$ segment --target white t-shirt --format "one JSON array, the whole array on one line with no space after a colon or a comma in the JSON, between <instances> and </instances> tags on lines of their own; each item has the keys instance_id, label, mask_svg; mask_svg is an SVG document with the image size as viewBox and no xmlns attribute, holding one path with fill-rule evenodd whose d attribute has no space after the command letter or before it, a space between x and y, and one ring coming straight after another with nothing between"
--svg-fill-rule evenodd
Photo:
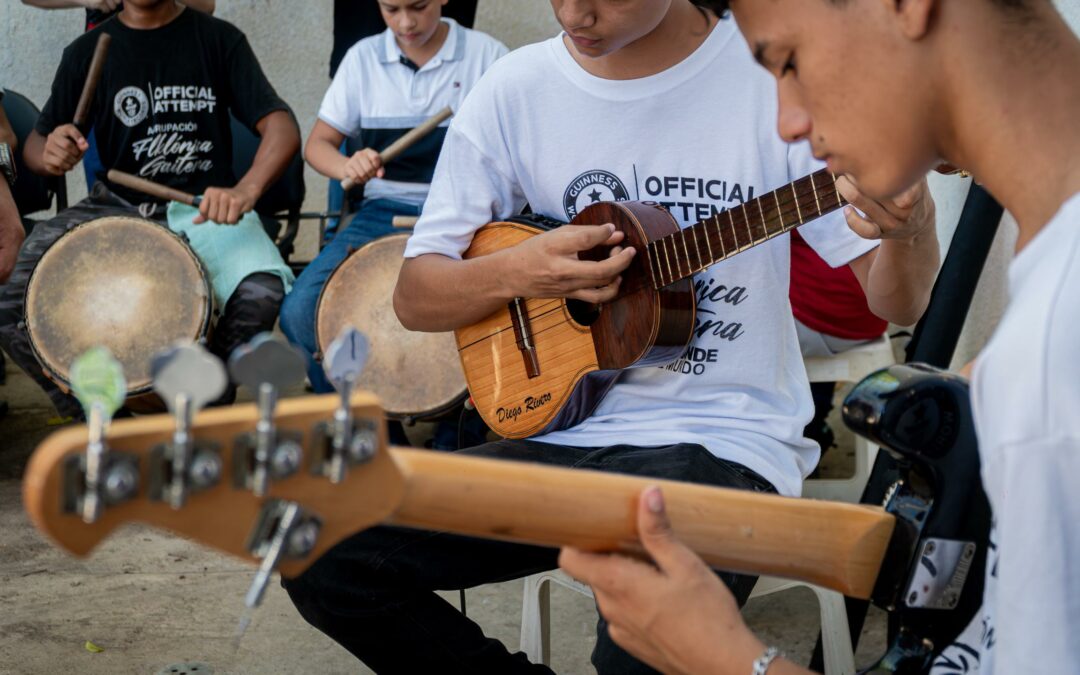
<instances>
[{"instance_id":1,"label":"white t-shirt","mask_svg":"<svg viewBox=\"0 0 1080 675\"><path fill-rule=\"evenodd\" d=\"M1080 206L1080 194L1073 196L1035 238L1016 257L1009 268L1010 304L1000 324L976 363L972 391L984 486L994 515L983 608L962 636L934 663L934 674L979 673L983 675L1061 675L1080 673L1080 495L1080 363Z\"/></svg>"},{"instance_id":2,"label":"white t-shirt","mask_svg":"<svg viewBox=\"0 0 1080 675\"><path fill-rule=\"evenodd\" d=\"M484 33L464 28L452 19L443 18L449 29L443 45L434 57L417 70L402 62L403 55L391 30L360 40L346 54L319 110L318 118L348 137L358 139L359 145L381 151L403 134L446 107L457 111L466 95L492 63L508 51L503 44ZM387 198L419 205L423 205L448 122L416 143L386 167L386 177L373 179L365 184L365 198Z\"/></svg>"},{"instance_id":3,"label":"white t-shirt","mask_svg":"<svg viewBox=\"0 0 1080 675\"><path fill-rule=\"evenodd\" d=\"M560 37L514 51L494 65L472 92L450 126L424 212L408 244L405 257L434 253L460 259L480 225L517 213L527 201L536 213L566 221L591 202L606 200L649 200L665 203L683 227L820 169L805 144L788 146L776 132L776 95L773 80L755 63L733 20L721 20L700 48L682 62L658 74L636 80L606 80L591 75L574 60ZM685 356L670 366L628 369L589 419L571 428L534 439L580 447L667 445L682 442L701 444L717 456L743 464L773 483L785 495L799 495L802 478L817 464L819 449L801 433L813 410L788 299L790 257L788 237L781 236L694 276L698 305L696 338ZM854 235L838 212L801 228L806 240L832 265L846 264L876 245Z\"/></svg>"}]
</instances>

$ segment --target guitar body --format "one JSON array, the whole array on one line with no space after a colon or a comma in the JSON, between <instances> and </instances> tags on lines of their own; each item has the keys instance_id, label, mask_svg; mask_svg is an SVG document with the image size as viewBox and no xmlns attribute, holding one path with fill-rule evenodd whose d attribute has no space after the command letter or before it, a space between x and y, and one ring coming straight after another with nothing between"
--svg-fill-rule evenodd
<instances>
[{"instance_id":1,"label":"guitar body","mask_svg":"<svg viewBox=\"0 0 1080 675\"><path fill-rule=\"evenodd\" d=\"M485 422L502 437L522 438L569 427L588 417L625 368L662 365L677 359L692 339L695 317L695 303L691 279L682 279L657 290L646 253L648 243L679 230L679 225L662 206L649 202L603 202L584 209L571 224L598 225L610 222L626 234L625 244L640 251L624 274L619 297L598 307L568 299L519 299L477 323L454 332L471 397ZM464 257L470 259L510 248L549 229L544 223L521 220L492 223L478 230ZM599 260L608 257L607 247L581 253L581 259Z\"/></svg>"}]
</instances>

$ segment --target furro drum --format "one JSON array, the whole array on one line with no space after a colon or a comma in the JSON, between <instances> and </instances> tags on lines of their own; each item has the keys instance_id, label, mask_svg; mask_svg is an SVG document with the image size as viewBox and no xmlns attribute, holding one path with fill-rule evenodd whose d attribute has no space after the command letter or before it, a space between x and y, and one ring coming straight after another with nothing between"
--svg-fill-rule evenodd
<instances>
[{"instance_id":1,"label":"furro drum","mask_svg":"<svg viewBox=\"0 0 1080 675\"><path fill-rule=\"evenodd\" d=\"M396 419L419 420L436 418L451 410L466 397L466 385L453 334L414 332L403 327L395 314L392 304L393 293L402 263L408 233L387 235L356 250L337 267L328 279L319 298L316 313L316 336L320 350L324 352L345 326L352 325L367 335L371 345L371 356L356 386L372 391L381 398L386 415Z\"/></svg>"},{"instance_id":2,"label":"furro drum","mask_svg":"<svg viewBox=\"0 0 1080 675\"><path fill-rule=\"evenodd\" d=\"M66 389L70 387L69 368L74 359L89 348L100 345L108 348L124 368L129 398L151 391L150 363L153 356L178 341L196 341L207 334L212 308L210 287L201 263L184 241L167 228L150 221L129 217L102 217L72 228L47 249L29 279L25 300L26 325L33 351L49 377Z\"/></svg>"}]
</instances>

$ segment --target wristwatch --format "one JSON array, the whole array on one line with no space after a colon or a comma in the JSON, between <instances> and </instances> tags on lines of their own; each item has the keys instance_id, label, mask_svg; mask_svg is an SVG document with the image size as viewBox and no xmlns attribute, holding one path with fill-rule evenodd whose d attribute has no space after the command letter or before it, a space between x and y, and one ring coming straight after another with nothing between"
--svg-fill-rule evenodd
<instances>
[{"instance_id":1,"label":"wristwatch","mask_svg":"<svg viewBox=\"0 0 1080 675\"><path fill-rule=\"evenodd\" d=\"M16 169L10 146L5 143L0 143L0 170L10 187L13 189L17 178Z\"/></svg>"}]
</instances>

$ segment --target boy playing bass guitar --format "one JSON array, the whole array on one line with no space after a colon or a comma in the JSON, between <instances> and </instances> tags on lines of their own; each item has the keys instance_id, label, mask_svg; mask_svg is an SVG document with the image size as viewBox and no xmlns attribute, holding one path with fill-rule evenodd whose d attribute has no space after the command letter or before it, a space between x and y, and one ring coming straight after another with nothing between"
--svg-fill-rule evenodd
<instances>
[{"instance_id":1,"label":"boy playing bass guitar","mask_svg":"<svg viewBox=\"0 0 1080 675\"><path fill-rule=\"evenodd\" d=\"M462 261L477 228L518 212L526 202L539 214L565 221L595 202L640 199L664 203L682 226L820 169L805 144L790 147L778 138L770 122L776 112L769 79L756 67L734 24L686 0L552 0L564 34L501 58L472 92L451 123L423 213L408 246L394 301L400 320L411 330L445 331L473 324L516 298L570 297L600 304L617 294L621 274L638 251L624 247L610 225L562 227L495 254ZM496 442L468 450L471 454L666 478L797 496L803 478L818 461L818 447L801 436L812 409L788 301L789 243L782 236L697 275L699 324L693 352L716 355L690 369L640 368L626 371L591 417L569 429L524 440ZM555 565L555 550L390 528L375 528L344 541L286 587L302 615L378 672L546 672L483 635L479 628L432 592L523 576ZM878 203L864 198L850 181L841 181L839 190L868 216L828 217L803 227L804 237L833 265L851 264L877 314L899 323L912 323L924 309L938 260L932 205L923 183L897 201ZM651 672L611 641L602 621L593 660L600 673ZM721 578L745 601L755 581L749 577L724 573ZM597 262L579 261L577 253L604 244L614 247L610 258Z\"/></svg>"}]
</instances>

